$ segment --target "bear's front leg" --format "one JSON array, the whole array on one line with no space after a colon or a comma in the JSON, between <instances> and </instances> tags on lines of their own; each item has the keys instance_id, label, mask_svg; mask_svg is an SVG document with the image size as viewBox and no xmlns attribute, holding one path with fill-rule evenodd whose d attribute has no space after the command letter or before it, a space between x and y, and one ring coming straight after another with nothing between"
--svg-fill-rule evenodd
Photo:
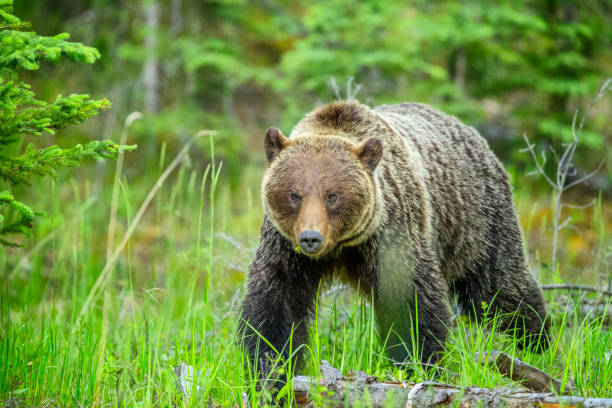
<instances>
[{"instance_id":1,"label":"bear's front leg","mask_svg":"<svg viewBox=\"0 0 612 408\"><path fill-rule=\"evenodd\" d=\"M313 310L320 278L315 264L307 258L294 252L289 244L276 230L267 219L262 227L260 246L251 265L248 281L248 291L242 307L239 331L250 359L251 367L256 368L261 379L265 379L277 357L287 358L301 345L307 341L307 325ZM275 387L281 386L284 376L279 381L272 381ZM291 350L289 342L292 335Z\"/></svg>"},{"instance_id":2,"label":"bear's front leg","mask_svg":"<svg viewBox=\"0 0 612 408\"><path fill-rule=\"evenodd\" d=\"M444 348L450 324L450 316L447 285L430 250L426 248L410 248L400 243L405 241L394 239L381 249L379 261L378 281L376 290L375 307L381 337L386 343L386 352L396 365L408 363L412 360L427 364L435 364Z\"/></svg>"}]
</instances>

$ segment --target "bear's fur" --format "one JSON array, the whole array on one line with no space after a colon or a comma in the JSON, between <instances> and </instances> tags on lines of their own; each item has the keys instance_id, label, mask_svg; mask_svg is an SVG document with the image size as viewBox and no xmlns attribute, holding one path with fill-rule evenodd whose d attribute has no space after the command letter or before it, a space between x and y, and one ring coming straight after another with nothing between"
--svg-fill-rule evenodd
<instances>
[{"instance_id":1,"label":"bear's fur","mask_svg":"<svg viewBox=\"0 0 612 408\"><path fill-rule=\"evenodd\" d=\"M263 335L275 349L286 355L288 339L293 330L293 350L307 340L307 325L312 314L319 283L335 278L351 284L368 297L372 295L381 339L387 339L387 352L393 361L400 363L411 357L427 362L435 361L444 346L451 320L449 306L451 295L456 295L461 310L480 318L483 313L483 302L491 306L488 311L503 313L503 330L515 329L529 344L541 349L547 347L548 324L540 289L528 270L520 228L506 172L483 138L472 128L451 117L422 104L407 103L370 108L356 102L334 102L307 114L294 128L288 139L277 129L269 129L264 140L268 166L262 185L262 199L265 215L261 232L261 241L250 269L247 294L242 308L241 333L251 357L264 372L267 363L260 358L272 349L259 337ZM321 232L322 242L318 252L309 254L299 250L299 235L304 229ZM418 333L418 350L412 350L412 333Z\"/></svg>"}]
</instances>

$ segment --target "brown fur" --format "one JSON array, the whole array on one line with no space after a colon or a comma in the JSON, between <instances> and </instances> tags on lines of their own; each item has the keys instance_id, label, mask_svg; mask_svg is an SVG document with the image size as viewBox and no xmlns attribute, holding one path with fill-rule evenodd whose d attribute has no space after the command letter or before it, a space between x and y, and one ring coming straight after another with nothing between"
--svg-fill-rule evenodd
<instances>
[{"instance_id":1,"label":"brown fur","mask_svg":"<svg viewBox=\"0 0 612 408\"><path fill-rule=\"evenodd\" d=\"M324 236L322 249L315 257L319 257L332 250L342 249L339 243L350 237L350 233L367 222L371 214L370 204L374 202L375 187L370 164L362 164L371 161L373 147L364 144L354 145L346 140L313 136L297 139L286 139L281 135L280 143L284 146L282 152L277 155L278 159L271 162L264 178L262 190L262 199L268 215L277 228L292 244L294 248L299 246L298 236L302 230L318 230ZM337 194L337 201L333 203L325 203L325 196L331 193ZM292 192L302 198L299 203L292 202L288 197Z\"/></svg>"},{"instance_id":2,"label":"brown fur","mask_svg":"<svg viewBox=\"0 0 612 408\"><path fill-rule=\"evenodd\" d=\"M395 362L402 362L411 355L425 361L437 358L444 345L450 322L449 306L451 294L456 294L463 311L481 317L483 310L480 303L491 304L494 311L506 314L504 330L516 328L529 344L546 347L547 321L539 287L529 273L522 245L521 233L506 173L482 137L473 129L446 115L420 104L381 106L375 109L353 102L335 102L306 115L286 139L277 128L268 130L265 144L269 165L262 184L262 198L265 214L260 245L249 276L249 291L243 307L242 318L263 335L278 349L282 349L293 327L297 330L293 341L294 347L305 341L305 326L311 314L320 280L335 277L359 287L365 295L374 294L374 302L381 338L388 338L388 353ZM316 254L297 254L298 236L305 228L320 231L323 237L321 249ZM257 346L267 349L246 326L246 345L255 359ZM418 349L412 348L411 333L417 333ZM335 203L328 202L329 193L337 195Z\"/></svg>"}]
</instances>

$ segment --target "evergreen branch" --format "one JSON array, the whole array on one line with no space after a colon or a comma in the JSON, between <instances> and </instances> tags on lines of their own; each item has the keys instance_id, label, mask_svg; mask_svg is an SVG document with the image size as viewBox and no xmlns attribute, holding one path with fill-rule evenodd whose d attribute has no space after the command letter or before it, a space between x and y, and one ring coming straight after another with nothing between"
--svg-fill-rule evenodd
<instances>
[{"instance_id":1,"label":"evergreen branch","mask_svg":"<svg viewBox=\"0 0 612 408\"><path fill-rule=\"evenodd\" d=\"M14 185L21 184L29 184L29 180L36 177L50 176L56 178L56 171L63 168L78 167L86 160L90 159L99 160L116 158L118 154L124 151L131 151L135 149L136 145L129 146L116 144L110 140L93 141L84 146L80 144L68 149L63 149L57 146L51 146L41 150L34 149L32 143L27 147L25 153L15 158L0 158L0 178Z\"/></svg>"},{"instance_id":2,"label":"evergreen branch","mask_svg":"<svg viewBox=\"0 0 612 408\"><path fill-rule=\"evenodd\" d=\"M12 0L0 0L0 23L4 24L0 29L1 30L9 29L16 30L24 30L30 28L30 24L22 21L17 17L11 14L12 10Z\"/></svg>"},{"instance_id":3,"label":"evergreen branch","mask_svg":"<svg viewBox=\"0 0 612 408\"><path fill-rule=\"evenodd\" d=\"M3 238L0 235L0 250L2 250L2 247L6 247L17 248L23 247L23 245Z\"/></svg>"},{"instance_id":4,"label":"evergreen branch","mask_svg":"<svg viewBox=\"0 0 612 408\"><path fill-rule=\"evenodd\" d=\"M31 224L27 224L23 221L18 221L0 229L0 235L4 235L10 233L17 234L21 234L27 238L31 238L32 234L29 230L33 226Z\"/></svg>"},{"instance_id":5,"label":"evergreen branch","mask_svg":"<svg viewBox=\"0 0 612 408\"><path fill-rule=\"evenodd\" d=\"M52 37L38 35L33 32L18 31L10 29L0 30L0 67L4 67L13 69L36 70L40 67L39 63L44 60L54 62L59 62L62 57L67 58L75 62L84 63L92 63L100 58L100 53L94 48L85 46L81 43L65 41L69 38L69 34L63 33Z\"/></svg>"},{"instance_id":6,"label":"evergreen branch","mask_svg":"<svg viewBox=\"0 0 612 408\"><path fill-rule=\"evenodd\" d=\"M8 240L2 237L3 235L10 234L21 235L27 238L31 238L31 233L29 230L33 225L34 218L42 213L36 212L26 205L14 199L14 197L9 191L2 191L0 194L0 204L9 207L9 210L21 216L20 219L4 226L5 215L0 214L0 225L3 225L0 229L0 249L2 246L13 247L21 247L22 245L16 242Z\"/></svg>"},{"instance_id":7,"label":"evergreen branch","mask_svg":"<svg viewBox=\"0 0 612 408\"><path fill-rule=\"evenodd\" d=\"M43 101L37 100L27 84L9 81L4 83L0 82L0 136L0 145L5 145L13 143L20 139L21 135L31 134L40 136L43 132L54 134L55 130L81 123L88 118L96 115L100 112L110 108L110 103L107 99L97 100L91 100L87 94L73 94L67 97L58 95L53 103L49 104Z\"/></svg>"},{"instance_id":8,"label":"evergreen branch","mask_svg":"<svg viewBox=\"0 0 612 408\"><path fill-rule=\"evenodd\" d=\"M53 36L42 36L30 31L23 31L31 28L29 23L23 22L17 17L12 14L12 0L0 0L0 47L0 67L14 69L35 70L39 69L39 62L45 60L57 63L63 57L78 63L92 63L100 58L100 52L94 48L86 46L81 43L67 41L70 37L68 33L63 33Z\"/></svg>"}]
</instances>

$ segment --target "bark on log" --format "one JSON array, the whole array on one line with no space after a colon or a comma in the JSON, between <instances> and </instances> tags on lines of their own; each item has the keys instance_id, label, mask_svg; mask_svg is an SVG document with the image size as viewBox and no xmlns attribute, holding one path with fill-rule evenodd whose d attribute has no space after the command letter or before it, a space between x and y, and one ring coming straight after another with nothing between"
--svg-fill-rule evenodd
<instances>
[{"instance_id":1,"label":"bark on log","mask_svg":"<svg viewBox=\"0 0 612 408\"><path fill-rule=\"evenodd\" d=\"M612 399L600 398L588 398L569 396L557 396L551 393L537 393L517 389L503 388L488 389L475 387L461 387L431 382L412 384L385 382L378 382L375 377L368 376L364 373L360 373L353 377L346 377L324 360L321 366L323 379L301 376L293 378L293 387L298 407L310 407L314 405L311 398L310 392L312 385L323 385L328 390L324 394L326 407L335 407L352 406L362 401L373 407L443 407L448 406L469 407L473 406L490 407L504 406L510 408L553 407L593 407L612 408Z\"/></svg>"}]
</instances>

